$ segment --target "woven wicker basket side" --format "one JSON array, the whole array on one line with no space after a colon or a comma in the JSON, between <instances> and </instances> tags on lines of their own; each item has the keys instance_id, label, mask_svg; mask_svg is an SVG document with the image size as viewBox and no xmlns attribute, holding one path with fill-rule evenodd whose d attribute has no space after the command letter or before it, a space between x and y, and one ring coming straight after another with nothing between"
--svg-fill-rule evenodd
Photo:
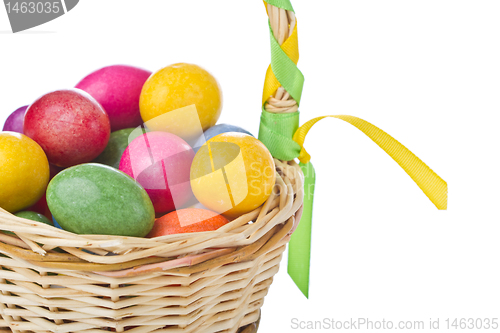
<instances>
[{"instance_id":1,"label":"woven wicker basket side","mask_svg":"<svg viewBox=\"0 0 500 333\"><path fill-rule=\"evenodd\" d=\"M282 254L300 218L303 199L303 175L297 163L275 160L277 181L272 195L261 207L238 218L216 231L201 233L172 235L150 239L97 235L77 235L40 223L16 217L0 209L0 230L14 232L17 237L0 232L0 315L0 332L207 332L240 332L250 333L256 331L264 298L278 269ZM291 34L295 25L295 17L293 13L268 5L268 12L275 35L280 44ZM268 101L265 109L270 112L295 112L298 104L281 88Z\"/></svg>"}]
</instances>

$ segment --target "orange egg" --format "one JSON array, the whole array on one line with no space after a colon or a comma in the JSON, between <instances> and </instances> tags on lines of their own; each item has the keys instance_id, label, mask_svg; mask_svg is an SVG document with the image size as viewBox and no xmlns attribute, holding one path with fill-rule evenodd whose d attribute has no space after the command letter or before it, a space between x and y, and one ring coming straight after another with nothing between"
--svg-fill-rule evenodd
<instances>
[{"instance_id":1,"label":"orange egg","mask_svg":"<svg viewBox=\"0 0 500 333\"><path fill-rule=\"evenodd\" d=\"M271 194L276 181L275 164L271 154L262 142L249 135L241 133L230 132L217 135L200 148L195 156L191 168L191 187L194 194L201 204L209 209L229 217L236 217L249 212L257 208L265 202Z\"/></svg>"},{"instance_id":2,"label":"orange egg","mask_svg":"<svg viewBox=\"0 0 500 333\"><path fill-rule=\"evenodd\" d=\"M34 141L25 135L13 132L0 132L0 207L10 212L16 212L24 209L34 204L42 197L46 190L49 179L49 164L46 155L40 146Z\"/></svg>"},{"instance_id":3,"label":"orange egg","mask_svg":"<svg viewBox=\"0 0 500 333\"><path fill-rule=\"evenodd\" d=\"M230 221L228 219L218 214L208 210L192 208L188 208L175 211L165 215L163 217L156 219L153 228L147 236L150 238L173 234L210 231L216 230Z\"/></svg>"}]
</instances>

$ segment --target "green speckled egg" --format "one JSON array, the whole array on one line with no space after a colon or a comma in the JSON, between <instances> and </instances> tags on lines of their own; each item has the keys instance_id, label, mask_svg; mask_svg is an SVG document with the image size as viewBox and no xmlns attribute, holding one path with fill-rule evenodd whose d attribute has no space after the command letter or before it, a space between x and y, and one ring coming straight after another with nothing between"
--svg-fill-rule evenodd
<instances>
[{"instance_id":1,"label":"green speckled egg","mask_svg":"<svg viewBox=\"0 0 500 333\"><path fill-rule=\"evenodd\" d=\"M145 237L153 227L155 217L153 205L145 190L129 176L120 171L105 165L92 163L79 165L63 170L51 180L47 189L47 201L50 211L63 229L79 234L94 234Z\"/></svg>"}]
</instances>

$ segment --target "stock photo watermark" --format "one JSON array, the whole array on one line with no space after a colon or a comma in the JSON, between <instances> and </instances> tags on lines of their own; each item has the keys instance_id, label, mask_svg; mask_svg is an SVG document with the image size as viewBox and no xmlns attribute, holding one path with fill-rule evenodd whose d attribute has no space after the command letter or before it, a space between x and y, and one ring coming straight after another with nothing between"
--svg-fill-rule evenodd
<instances>
[{"instance_id":1,"label":"stock photo watermark","mask_svg":"<svg viewBox=\"0 0 500 333\"><path fill-rule=\"evenodd\" d=\"M499 318L492 317L478 318L431 318L424 320L389 320L384 318L378 319L363 317L341 320L330 318L324 318L317 320L305 320L297 318L291 318L289 327L293 330L339 330L337 331L356 330L409 330L451 330L474 331L486 330L487 331L500 331Z\"/></svg>"},{"instance_id":2,"label":"stock photo watermark","mask_svg":"<svg viewBox=\"0 0 500 333\"><path fill-rule=\"evenodd\" d=\"M24 1L20 0L4 0L4 5L13 33L27 30L53 20L65 14L71 10L78 4L79 0L59 0L55 1L39 0Z\"/></svg>"}]
</instances>

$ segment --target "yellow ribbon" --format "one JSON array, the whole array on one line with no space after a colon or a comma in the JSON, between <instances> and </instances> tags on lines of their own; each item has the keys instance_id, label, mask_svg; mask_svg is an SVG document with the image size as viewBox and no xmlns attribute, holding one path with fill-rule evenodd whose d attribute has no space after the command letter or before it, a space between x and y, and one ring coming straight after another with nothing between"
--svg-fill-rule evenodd
<instances>
[{"instance_id":1,"label":"yellow ribbon","mask_svg":"<svg viewBox=\"0 0 500 333\"><path fill-rule=\"evenodd\" d=\"M340 115L332 115L315 118L302 125L295 133L293 139L302 147L299 158L302 163L308 163L311 157L304 148L304 142L307 134L312 127L319 121L328 117L332 117L346 121L360 130L370 138L400 165L405 171L421 189L424 193L439 210L447 210L447 183L415 155L403 145L382 130L368 122L354 116Z\"/></svg>"}]
</instances>

